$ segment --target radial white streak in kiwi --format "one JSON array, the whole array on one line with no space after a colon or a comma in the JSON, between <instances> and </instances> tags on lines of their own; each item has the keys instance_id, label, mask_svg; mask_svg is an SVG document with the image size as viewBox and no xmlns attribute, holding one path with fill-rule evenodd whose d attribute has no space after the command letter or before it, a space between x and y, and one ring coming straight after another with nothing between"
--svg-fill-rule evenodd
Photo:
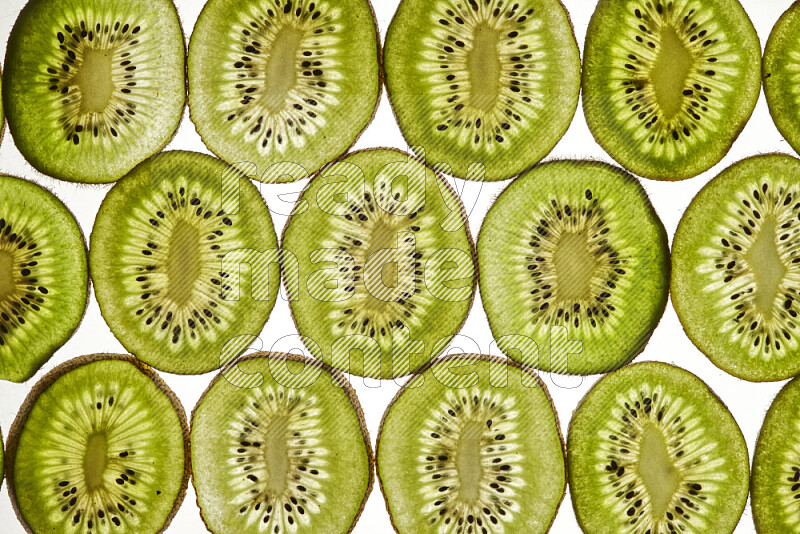
<instances>
[{"instance_id":1,"label":"radial white streak in kiwi","mask_svg":"<svg viewBox=\"0 0 800 534\"><path fill-rule=\"evenodd\" d=\"M717 128L724 123L725 106L733 90L733 82L743 74L737 63L741 61L741 52L729 43L722 27L715 19L715 14L698 0L676 0L672 2L654 2L635 0L628 2L624 31L617 34L618 41L609 48L611 55L608 95L621 127L634 136L639 148L657 157L675 158L689 154L695 145L716 135ZM660 31L671 28L693 59L684 84L682 109L667 119L660 110L652 84L651 72L658 59L660 44Z\"/></svg>"},{"instance_id":2,"label":"radial white streak in kiwi","mask_svg":"<svg viewBox=\"0 0 800 534\"><path fill-rule=\"evenodd\" d=\"M117 13L99 13L94 10L79 10L62 16L63 26L53 31L53 47L43 50L42 73L37 82L48 88L46 101L42 107L50 109L53 116L62 126L65 141L78 145L87 143L108 148L136 129L137 122L155 120L146 111L154 95L147 90L158 81L152 73L137 71L137 65L157 60L161 52L148 34L155 22L139 15L133 21L127 13L123 18ZM111 63L109 104L102 111L86 109L79 82L87 48L110 54Z\"/></svg>"},{"instance_id":3,"label":"radial white streak in kiwi","mask_svg":"<svg viewBox=\"0 0 800 534\"><path fill-rule=\"evenodd\" d=\"M417 66L423 80L427 81L431 112L430 120L437 124L438 132L456 141L462 146L476 146L491 154L502 145L508 136L523 129L543 111L544 98L540 72L546 68L548 49L539 30L543 22L525 0L514 2L494 0L469 3L450 0L441 0L433 8L430 17L431 35L424 40L426 47L422 53ZM496 34L496 58L499 69L497 80L496 97L490 102L475 93L474 76L485 76L486 72L470 72L470 59L475 50L477 33L488 29Z\"/></svg>"},{"instance_id":4,"label":"radial white streak in kiwi","mask_svg":"<svg viewBox=\"0 0 800 534\"><path fill-rule=\"evenodd\" d=\"M319 444L321 410L317 398L301 390L268 387L253 389L251 395L235 414L226 434L229 440L226 470L229 487L236 496L231 503L245 520L247 526L260 532L296 532L299 525L307 528L313 515L318 513L325 499L321 481L327 478L328 451ZM269 481L275 474L270 472L265 445L268 440L269 424L278 418L286 418L286 482L283 493L271 493Z\"/></svg>"},{"instance_id":5,"label":"radial white streak in kiwi","mask_svg":"<svg viewBox=\"0 0 800 534\"><path fill-rule=\"evenodd\" d=\"M789 82L788 87L784 86L782 90L786 90L792 94L795 106L800 107L800 52L792 50L782 57L786 58L787 55L790 61L784 61L781 67L790 73L788 77Z\"/></svg>"},{"instance_id":6,"label":"radial white streak in kiwi","mask_svg":"<svg viewBox=\"0 0 800 534\"><path fill-rule=\"evenodd\" d=\"M576 328L596 328L599 324L610 330L618 324L614 311L621 304L614 296L616 292L623 291L629 284L624 250L630 246L628 237L618 231L614 234L615 248L609 243L608 234L621 226L614 218L614 209L605 210L602 203L587 190L585 199L560 205L555 199L531 208L531 214L526 224L519 227L515 248L515 256L521 260L515 266L518 285L527 289L531 324L536 326L545 325L565 325ZM572 236L577 236L587 242L587 253L594 256L595 265L589 282L580 284L590 289L580 299L573 294L565 294L557 289L565 282L558 277L556 257L561 245Z\"/></svg>"},{"instance_id":7,"label":"radial white streak in kiwi","mask_svg":"<svg viewBox=\"0 0 800 534\"><path fill-rule=\"evenodd\" d=\"M221 122L227 121L233 133L238 135L242 141L256 147L261 155L276 151L283 153L292 146L299 147L305 146L307 140L326 124L325 111L340 103L336 95L342 90L337 81L343 79L339 69L345 60L337 56L343 28L341 20L346 14L332 2L325 0L277 0L273 2L249 2L247 10L238 14L238 23L231 25L228 42L229 67L223 75L225 83L221 88L222 93L236 98L218 98L217 107ZM287 32L301 32L293 68L297 73L295 82L287 89L284 101L278 102L266 95L265 91L274 80L269 80L270 60L277 47L287 45L276 43L276 38L287 37Z\"/></svg>"},{"instance_id":8,"label":"radial white streak in kiwi","mask_svg":"<svg viewBox=\"0 0 800 534\"><path fill-rule=\"evenodd\" d=\"M790 527L795 527L791 530L796 531L800 523L800 478L800 445L795 441L785 449L781 466L781 484L777 491L777 498L780 502L779 508L783 514L778 523ZM800 432L800 419L794 419L793 424L795 432Z\"/></svg>"},{"instance_id":9,"label":"radial white streak in kiwi","mask_svg":"<svg viewBox=\"0 0 800 534\"><path fill-rule=\"evenodd\" d=\"M673 397L661 387L644 383L617 395L617 403L609 412L610 417L598 433L600 445L596 453L596 473L604 493L603 503L611 516L626 518L617 528L620 533L633 534L680 532L704 532L710 528L705 516L710 513L710 507L725 506L716 500L716 493L727 484L727 476L719 468L727 461L720 454L720 445L716 440L718 436L706 434L704 423L697 415L694 405L679 397ZM650 496L637 469L640 459L643 432L652 427L661 431L679 483L662 517L653 517Z\"/></svg>"},{"instance_id":10,"label":"radial white streak in kiwi","mask_svg":"<svg viewBox=\"0 0 800 534\"><path fill-rule=\"evenodd\" d=\"M519 489L525 486L524 473L519 461L515 418L518 413L513 398L475 388L471 390L448 391L446 399L437 406L431 408L420 436L421 453L418 459L417 471L421 485L419 492L427 503L421 511L427 517L431 529L441 534L463 532L474 523L474 532L488 531L498 533L505 532L505 523L510 522L519 508L515 498ZM479 438L479 455L476 459L480 466L477 496L471 487L470 498L464 496L457 452L464 429L478 423L483 430Z\"/></svg>"},{"instance_id":11,"label":"radial white streak in kiwi","mask_svg":"<svg viewBox=\"0 0 800 534\"><path fill-rule=\"evenodd\" d=\"M160 446L151 439L158 435L150 409L139 401L136 395L122 383L113 383L96 385L94 391L77 391L70 397L60 399L59 405L54 407L48 423L49 429L39 434L40 443L37 462L41 466L35 476L40 480L41 494L53 497L42 501L51 506L45 512L56 525L60 523L63 532L107 531L112 527L122 526L135 531L149 512L145 502L151 496L146 488L152 487L156 468L142 451ZM84 463L88 436L103 432L107 441L107 458L101 486L91 489L86 485Z\"/></svg>"},{"instance_id":12,"label":"radial white streak in kiwi","mask_svg":"<svg viewBox=\"0 0 800 534\"><path fill-rule=\"evenodd\" d=\"M171 341L170 346L180 347L183 341L196 346L216 339L217 329L211 327L211 323L223 325L232 320L231 307L236 301L225 301L220 294L232 288L227 284L228 274L220 271L222 257L239 243L238 216L227 216L218 206L205 204L218 196L184 177L176 177L172 180L160 182L153 194L143 199L141 206L131 206L132 214L128 236L121 247L127 263L120 269L120 285L127 293L121 304L140 321L140 329L148 331L157 338ZM170 297L167 263L167 244L180 221L195 227L199 238L198 271L189 297L177 302Z\"/></svg>"},{"instance_id":13,"label":"radial white streak in kiwi","mask_svg":"<svg viewBox=\"0 0 800 534\"><path fill-rule=\"evenodd\" d=\"M732 342L739 343L743 352L752 358L770 359L786 357L795 353L798 346L797 335L798 319L797 304L800 297L800 244L796 237L800 224L800 188L764 177L760 182L753 182L749 190L741 190L736 193L736 200L726 203L713 235L722 236L698 251L705 260L696 267L696 272L707 281L703 290L715 296L714 313L722 319L719 334L726 336ZM757 273L748 263L749 255L763 229L765 221L774 224L775 237L774 252L777 256L773 260L781 263L785 269L782 278L774 289L774 305L765 311L758 301L759 291Z\"/></svg>"}]
</instances>

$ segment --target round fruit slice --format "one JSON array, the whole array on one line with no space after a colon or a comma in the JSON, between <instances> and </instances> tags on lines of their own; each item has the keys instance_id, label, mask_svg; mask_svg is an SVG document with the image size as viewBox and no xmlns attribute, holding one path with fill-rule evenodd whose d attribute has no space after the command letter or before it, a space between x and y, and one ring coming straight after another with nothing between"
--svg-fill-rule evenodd
<instances>
[{"instance_id":1,"label":"round fruit slice","mask_svg":"<svg viewBox=\"0 0 800 534\"><path fill-rule=\"evenodd\" d=\"M796 378L784 386L774 400L767 413L756 444L751 481L751 493L753 516L757 531L767 533L776 532L787 533L800 531L800 485L800 456L797 445L800 422L800 381Z\"/></svg>"},{"instance_id":2,"label":"round fruit slice","mask_svg":"<svg viewBox=\"0 0 800 534\"><path fill-rule=\"evenodd\" d=\"M412 378L399 392L384 415L377 444L378 476L393 526L401 533L438 532L508 532L545 533L552 523L565 492L566 482L564 448L556 415L544 383L531 371L509 360L476 355L441 357Z\"/></svg>"},{"instance_id":3,"label":"round fruit slice","mask_svg":"<svg viewBox=\"0 0 800 534\"><path fill-rule=\"evenodd\" d=\"M732 533L737 524L747 500L749 471L748 454L744 438L736 422L726 407L702 381L691 373L665 363L647 362L626 367L601 379L580 403L569 426L567 446L570 492L579 523L584 532L651 533L683 532Z\"/></svg>"},{"instance_id":4,"label":"round fruit slice","mask_svg":"<svg viewBox=\"0 0 800 534\"><path fill-rule=\"evenodd\" d=\"M354 391L344 377L319 361L282 353L255 353L237 361L238 370L248 372L246 378L259 377L249 384L233 381L232 369L217 376L203 395L193 413L191 439L193 481L204 521L214 534L252 532L277 533L300 532L344 533L350 531L360 515L373 483L373 455L361 407Z\"/></svg>"},{"instance_id":5,"label":"round fruit slice","mask_svg":"<svg viewBox=\"0 0 800 534\"><path fill-rule=\"evenodd\" d=\"M180 121L185 100L185 44L176 9L171 0L77 0L67 3L56 0L30 0L20 14L10 34L5 61L6 67L3 96L10 130L21 153L39 171L63 180L94 183L115 181L143 160L162 149L171 138Z\"/></svg>"},{"instance_id":6,"label":"round fruit slice","mask_svg":"<svg viewBox=\"0 0 800 534\"><path fill-rule=\"evenodd\" d=\"M378 102L381 87L378 34L371 6L367 0L210 0L201 12L191 38L188 59L190 116L208 149L231 164L245 160L258 166L253 177L266 182L284 182L306 177L345 152L371 121ZM287 173L285 164L299 165L303 171Z\"/></svg>"},{"instance_id":7,"label":"round fruit slice","mask_svg":"<svg viewBox=\"0 0 800 534\"><path fill-rule=\"evenodd\" d=\"M183 410L176 396L152 370L130 356L102 354L77 358L57 367L36 384L24 403L11 429L8 441L8 483L11 500L18 517L29 532L119 532L154 533L164 531L183 500L189 477L188 428Z\"/></svg>"},{"instance_id":8,"label":"round fruit slice","mask_svg":"<svg viewBox=\"0 0 800 534\"><path fill-rule=\"evenodd\" d=\"M543 370L569 374L592 374L610 371L627 363L642 351L664 311L669 288L669 251L666 233L644 190L636 179L622 170L602 163L583 161L559 161L541 165L512 183L497 199L485 218L479 239L478 254L481 273L480 287L483 304L495 339L504 353L520 362Z\"/></svg>"},{"instance_id":9,"label":"round fruit slice","mask_svg":"<svg viewBox=\"0 0 800 534\"><path fill-rule=\"evenodd\" d=\"M88 278L85 240L75 219L66 206L52 194L38 185L19 178L0 175L0 265L0 379L18 382L28 380L71 336L81 322L87 304Z\"/></svg>"},{"instance_id":10,"label":"round fruit slice","mask_svg":"<svg viewBox=\"0 0 800 534\"><path fill-rule=\"evenodd\" d=\"M800 212L800 161L789 156L773 154L746 159L731 166L707 184L693 200L683 215L673 240L672 271L672 294L673 304L685 331L694 344L716 365L732 375L751 381L781 380L800 374L800 342L797 281L800 276L800 251L796 243Z\"/></svg>"},{"instance_id":11,"label":"round fruit slice","mask_svg":"<svg viewBox=\"0 0 800 534\"><path fill-rule=\"evenodd\" d=\"M536 163L550 152L566 131L577 107L580 84L580 55L568 15L559 0L520 0L513 2L501 0L402 0L387 33L385 56L386 81L393 108L404 137L419 155L430 162L449 166L449 172L460 178L495 181L513 177Z\"/></svg>"},{"instance_id":12,"label":"round fruit slice","mask_svg":"<svg viewBox=\"0 0 800 534\"><path fill-rule=\"evenodd\" d=\"M794 2L791 6L780 18L770 33L765 49L762 68L763 70L764 90L771 115L779 131L796 152L800 152L800 90L800 46L800 2Z\"/></svg>"},{"instance_id":13,"label":"round fruit slice","mask_svg":"<svg viewBox=\"0 0 800 534\"><path fill-rule=\"evenodd\" d=\"M761 47L755 29L738 0L706 0L701 3L694 0L600 0L590 21L586 36L583 70L583 105L587 123L596 141L618 162L628 170L644 177L661 180L681 180L704 172L721 160L746 124L755 106L760 90Z\"/></svg>"},{"instance_id":14,"label":"round fruit slice","mask_svg":"<svg viewBox=\"0 0 800 534\"><path fill-rule=\"evenodd\" d=\"M474 248L462 203L445 179L413 157L395 150L378 149L356 152L324 169L305 189L285 229L282 242L284 278L295 323L311 353L336 368L362 376L389 378L410 374L443 350L463 325L472 303L476 281Z\"/></svg>"},{"instance_id":15,"label":"round fruit slice","mask_svg":"<svg viewBox=\"0 0 800 534\"><path fill-rule=\"evenodd\" d=\"M0 66L0 142L2 142L4 132L5 124L5 116L3 111L2 98L2 69Z\"/></svg>"},{"instance_id":16,"label":"round fruit slice","mask_svg":"<svg viewBox=\"0 0 800 534\"><path fill-rule=\"evenodd\" d=\"M240 354L261 331L275 303L279 284L277 240L269 211L258 191L249 180L219 160L202 154L186 152L164 152L139 165L111 189L100 207L91 236L90 262L97 300L104 318L115 335L132 354L161 371L184 374L197 374L220 368ZM242 282L240 272L249 273Z\"/></svg>"}]
</instances>

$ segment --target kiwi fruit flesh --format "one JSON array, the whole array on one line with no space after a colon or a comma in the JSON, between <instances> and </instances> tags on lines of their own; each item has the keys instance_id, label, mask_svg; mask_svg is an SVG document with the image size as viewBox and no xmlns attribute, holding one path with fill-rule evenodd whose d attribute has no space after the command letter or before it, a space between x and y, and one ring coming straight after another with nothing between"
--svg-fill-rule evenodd
<instances>
[{"instance_id":1,"label":"kiwi fruit flesh","mask_svg":"<svg viewBox=\"0 0 800 534\"><path fill-rule=\"evenodd\" d=\"M292 532L342 533L352 531L373 485L373 455L361 407L353 389L342 375L317 360L283 353L253 353L236 361L237 371L246 374L232 375L233 368L217 376L200 399L192 414L191 453L193 481L203 519L210 531L216 534L250 532L277 534ZM246 379L256 377L257 382L237 382L236 376Z\"/></svg>"},{"instance_id":2,"label":"kiwi fruit flesh","mask_svg":"<svg viewBox=\"0 0 800 534\"><path fill-rule=\"evenodd\" d=\"M721 160L745 125L754 109L760 90L761 47L755 29L738 0L709 0L699 3L692 0L600 0L588 26L584 50L583 79L583 106L587 123L596 141L622 166L640 176L661 180L680 180L700 174Z\"/></svg>"},{"instance_id":3,"label":"kiwi fruit flesh","mask_svg":"<svg viewBox=\"0 0 800 534\"><path fill-rule=\"evenodd\" d=\"M32 388L10 430L7 453L8 488L14 510L28 532L102 533L107 532L154 533L164 531L183 500L189 477L188 428L183 410L176 396L152 370L131 356L103 354L79 357L58 366Z\"/></svg>"},{"instance_id":4,"label":"kiwi fruit flesh","mask_svg":"<svg viewBox=\"0 0 800 534\"><path fill-rule=\"evenodd\" d=\"M384 55L387 89L401 130L408 144L433 165L446 164L450 173L459 178L493 181L507 179L517 175L546 156L566 132L577 106L580 87L580 55L567 12L558 0L444 0L433 3L426 0L402 0L387 33Z\"/></svg>"},{"instance_id":5,"label":"kiwi fruit flesh","mask_svg":"<svg viewBox=\"0 0 800 534\"><path fill-rule=\"evenodd\" d=\"M690 339L714 364L734 376L751 381L771 381L789 378L800 373L797 275L800 258L795 242L800 212L800 188L796 180L800 171L800 161L787 155L770 154L745 159L726 169L704 187L691 202L680 221L673 241L672 262L672 302L684 329Z\"/></svg>"},{"instance_id":6,"label":"kiwi fruit flesh","mask_svg":"<svg viewBox=\"0 0 800 534\"><path fill-rule=\"evenodd\" d=\"M29 379L71 336L81 322L87 304L88 292L88 273L85 240L76 220L66 206L50 192L36 184L16 177L0 175L0 253L0 380L23 382Z\"/></svg>"},{"instance_id":7,"label":"kiwi fruit flesh","mask_svg":"<svg viewBox=\"0 0 800 534\"><path fill-rule=\"evenodd\" d=\"M384 413L377 444L377 471L393 526L398 533L452 532L483 534L499 532L544 533L549 529L565 493L566 481L564 447L557 418L545 385L534 372L507 359L471 354L439 357L409 380Z\"/></svg>"},{"instance_id":8,"label":"kiwi fruit flesh","mask_svg":"<svg viewBox=\"0 0 800 534\"><path fill-rule=\"evenodd\" d=\"M766 44L763 60L762 71L765 94L770 113L777 128L795 151L800 152L800 94L797 89L800 82L800 72L797 67L800 50L797 43L800 39L800 2L794 2L783 14L772 29Z\"/></svg>"},{"instance_id":9,"label":"kiwi fruit flesh","mask_svg":"<svg viewBox=\"0 0 800 534\"><path fill-rule=\"evenodd\" d=\"M645 362L624 367L604 377L588 392L575 411L568 430L567 447L569 484L573 505L582 531L588 533L668 533L677 532L732 533L737 524L747 501L749 472L748 454L743 435L729 410L698 377L675 366L658 362Z\"/></svg>"},{"instance_id":10,"label":"kiwi fruit flesh","mask_svg":"<svg viewBox=\"0 0 800 534\"><path fill-rule=\"evenodd\" d=\"M326 168L306 186L285 228L282 243L282 265L289 302L297 328L311 354L338 369L361 376L390 379L413 372L443 350L460 329L470 309L477 280L474 247L461 201L443 177L411 156L395 150L373 149L353 153Z\"/></svg>"},{"instance_id":11,"label":"kiwi fruit flesh","mask_svg":"<svg viewBox=\"0 0 800 534\"><path fill-rule=\"evenodd\" d=\"M220 158L232 164L244 161L256 164L255 178L267 182L285 182L307 177L348 150L373 118L381 88L378 33L371 5L365 0L210 0L202 10L191 37L188 58L189 104L191 118L207 147ZM302 167L302 171L286 173L286 165Z\"/></svg>"},{"instance_id":12,"label":"kiwi fruit flesh","mask_svg":"<svg viewBox=\"0 0 800 534\"><path fill-rule=\"evenodd\" d=\"M800 409L800 382L796 377L784 386L773 401L766 415L756 443L751 476L751 503L756 530L763 533L779 533L800 532L800 510L798 492L800 488L800 460L797 450L798 407Z\"/></svg>"},{"instance_id":13,"label":"kiwi fruit flesh","mask_svg":"<svg viewBox=\"0 0 800 534\"><path fill-rule=\"evenodd\" d=\"M621 169L597 162L581 161L557 161L540 165L516 180L503 191L491 207L483 223L478 242L481 297L495 341L504 353L522 363L542 370L568 374L590 374L607 372L627 363L641 352L660 319L666 305L669 283L669 251L666 232L639 181Z\"/></svg>"},{"instance_id":14,"label":"kiwi fruit flesh","mask_svg":"<svg viewBox=\"0 0 800 534\"><path fill-rule=\"evenodd\" d=\"M185 71L185 42L176 9L171 0L78 0L66 4L58 0L29 0L20 13L10 35L5 60L6 67L3 96L9 127L17 147L30 164L43 173L67 181L97 183L115 181L144 159L161 150L172 137L180 121L186 98Z\"/></svg>"},{"instance_id":15,"label":"kiwi fruit flesh","mask_svg":"<svg viewBox=\"0 0 800 534\"><path fill-rule=\"evenodd\" d=\"M217 159L203 154L176 151L162 153L142 163L111 188L100 207L90 239L90 264L97 299L103 316L112 331L126 349L143 361L162 371L183 374L198 374L217 369L238 356L261 331L275 303L279 285L279 261L276 236L269 211L258 191L248 179Z\"/></svg>"}]
</instances>

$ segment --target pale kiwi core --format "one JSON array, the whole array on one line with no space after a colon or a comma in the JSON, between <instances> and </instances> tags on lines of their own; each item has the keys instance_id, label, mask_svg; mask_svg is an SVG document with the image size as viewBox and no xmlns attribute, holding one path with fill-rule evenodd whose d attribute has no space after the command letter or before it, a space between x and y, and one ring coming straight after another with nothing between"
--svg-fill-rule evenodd
<instances>
[{"instance_id":1,"label":"pale kiwi core","mask_svg":"<svg viewBox=\"0 0 800 534\"><path fill-rule=\"evenodd\" d=\"M671 500L681 481L680 474L670 456L665 438L661 430L653 424L648 424L642 434L640 448L640 456L638 466L638 472L651 500L651 513L654 521L660 520L664 515Z\"/></svg>"},{"instance_id":2,"label":"pale kiwi core","mask_svg":"<svg viewBox=\"0 0 800 534\"><path fill-rule=\"evenodd\" d=\"M685 47L674 28L670 26L665 26L662 31L661 39L657 58L650 72L650 76L657 101L666 119L672 119L682 108L684 97L683 93L686 80L690 72L693 62L691 53Z\"/></svg>"},{"instance_id":3,"label":"pale kiwi core","mask_svg":"<svg viewBox=\"0 0 800 534\"><path fill-rule=\"evenodd\" d=\"M82 64L71 81L78 87L81 97L80 112L84 114L93 113L101 113L105 111L111 99L114 89L112 74L112 67L113 51L101 50L86 46L83 51Z\"/></svg>"},{"instance_id":4,"label":"pale kiwi core","mask_svg":"<svg viewBox=\"0 0 800 534\"><path fill-rule=\"evenodd\" d=\"M755 304L757 311L768 317L772 316L775 305L775 301L781 283L787 271L786 267L779 255L776 245L777 232L775 216L767 215L764 219L754 242L745 255L746 260L753 272L756 287Z\"/></svg>"}]
</instances>

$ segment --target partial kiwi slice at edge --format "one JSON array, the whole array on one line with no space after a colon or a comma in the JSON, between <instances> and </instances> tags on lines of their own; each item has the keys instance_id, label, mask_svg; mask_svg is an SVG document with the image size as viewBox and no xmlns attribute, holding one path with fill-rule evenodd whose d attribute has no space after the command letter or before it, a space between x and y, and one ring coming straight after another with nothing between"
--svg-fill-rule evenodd
<instances>
[{"instance_id":1,"label":"partial kiwi slice at edge","mask_svg":"<svg viewBox=\"0 0 800 534\"><path fill-rule=\"evenodd\" d=\"M557 417L545 385L532 370L507 359L473 354L440 357L427 365L411 378L398 393L384 414L377 443L377 471L394 529L400 533L437 532L511 532L544 533L549 529L565 493L566 480L564 447Z\"/></svg>"},{"instance_id":2,"label":"partial kiwi slice at edge","mask_svg":"<svg viewBox=\"0 0 800 534\"><path fill-rule=\"evenodd\" d=\"M771 31L765 47L762 69L764 90L770 113L777 128L796 152L800 152L800 101L797 88L800 83L800 74L798 67L800 48L797 43L800 39L800 2L794 2L781 16Z\"/></svg>"},{"instance_id":3,"label":"partial kiwi slice at edge","mask_svg":"<svg viewBox=\"0 0 800 534\"><path fill-rule=\"evenodd\" d=\"M749 465L746 443L739 427L727 408L702 380L685 370L661 362L644 362L630 365L607 375L595 384L578 406L569 425L567 448L570 493L578 521L583 531L588 533L617 532L621 533L694 532L729 534L734 530L744 509L748 493Z\"/></svg>"},{"instance_id":4,"label":"partial kiwi slice at edge","mask_svg":"<svg viewBox=\"0 0 800 534\"><path fill-rule=\"evenodd\" d=\"M752 381L775 381L792 377L800 373L800 343L797 283L800 254L795 233L800 226L800 186L797 181L800 170L800 160L783 154L771 154L747 158L727 168L705 186L692 201L680 221L673 241L672 260L672 299L674 307L688 337L716 366L737 377Z\"/></svg>"},{"instance_id":5,"label":"partial kiwi slice at edge","mask_svg":"<svg viewBox=\"0 0 800 534\"><path fill-rule=\"evenodd\" d=\"M260 531L270 533L309 532L341 533L350 532L360 515L373 484L373 455L362 410L354 390L342 375L318 360L282 353L253 353L241 358L230 368L216 377L200 399L192 414L191 449L194 485L204 522L214 534Z\"/></svg>"},{"instance_id":6,"label":"partial kiwi slice at edge","mask_svg":"<svg viewBox=\"0 0 800 534\"><path fill-rule=\"evenodd\" d=\"M405 139L421 158L459 178L493 181L514 177L546 156L566 132L577 106L580 83L580 55L567 12L559 0L444 0L432 3L426 0L402 0L387 32L384 59L387 86L392 106Z\"/></svg>"},{"instance_id":7,"label":"partial kiwi slice at edge","mask_svg":"<svg viewBox=\"0 0 800 534\"><path fill-rule=\"evenodd\" d=\"M597 142L621 165L637 175L657 180L679 180L692 177L712 167L726 154L750 117L760 92L761 47L754 27L738 0L709 0L699 3L689 0L636 0L632 1L600 0L589 23L584 50L583 79L583 105L587 123Z\"/></svg>"},{"instance_id":8,"label":"partial kiwi slice at edge","mask_svg":"<svg viewBox=\"0 0 800 534\"><path fill-rule=\"evenodd\" d=\"M186 99L184 38L176 8L171 0L130 0L123 2L108 0L78 0L66 3L55 0L30 0L19 14L10 36L6 53L3 97L10 130L18 149L37 170L61 180L95 183L115 181L141 161L162 149L172 137L180 121Z\"/></svg>"},{"instance_id":9,"label":"partial kiwi slice at edge","mask_svg":"<svg viewBox=\"0 0 800 534\"><path fill-rule=\"evenodd\" d=\"M10 430L6 460L9 492L17 516L29 532L116 532L154 533L164 531L183 500L189 477L188 428L183 410L177 398L156 373L133 357L125 355L97 354L73 359L57 367L38 382L26 399Z\"/></svg>"}]
</instances>

